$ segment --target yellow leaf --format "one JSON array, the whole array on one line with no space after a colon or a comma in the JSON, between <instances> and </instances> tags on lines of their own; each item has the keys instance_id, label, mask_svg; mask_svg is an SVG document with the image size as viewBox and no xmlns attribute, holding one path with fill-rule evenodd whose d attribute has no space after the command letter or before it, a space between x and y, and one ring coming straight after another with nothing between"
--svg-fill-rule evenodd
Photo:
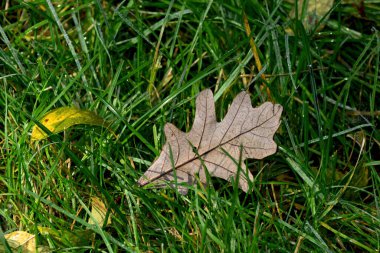
<instances>
[{"instance_id":1,"label":"yellow leaf","mask_svg":"<svg viewBox=\"0 0 380 253\"><path fill-rule=\"evenodd\" d=\"M28 232L22 231L15 231L13 232L4 236L7 241L7 242L12 249L18 252L28 253L32 253L37 252L36 242L35 235L27 233ZM49 248L45 246L39 246L38 248L38 252L48 252ZM4 252L5 250L1 244L0 247L0 252Z\"/></svg>"},{"instance_id":2,"label":"yellow leaf","mask_svg":"<svg viewBox=\"0 0 380 253\"><path fill-rule=\"evenodd\" d=\"M96 224L96 223L101 226L105 223L104 222L107 212L107 209L105 205L100 199L96 197L92 197L91 200L92 204L91 217L89 217L89 219L88 223L91 224ZM111 221L110 216L109 214L107 221L106 225L112 224L111 223Z\"/></svg>"},{"instance_id":3,"label":"yellow leaf","mask_svg":"<svg viewBox=\"0 0 380 253\"><path fill-rule=\"evenodd\" d=\"M319 24L317 28L318 31L322 29L324 25L324 22L321 24L318 23L327 15L333 6L334 2L333 0L297 0L297 5L298 13L296 16L296 4L295 2L292 10L289 15L291 18L295 18L297 15L301 19L304 26L307 31L313 30ZM287 29L287 32L292 34L291 30ZM324 20L325 22L328 18L328 15Z\"/></svg>"},{"instance_id":4,"label":"yellow leaf","mask_svg":"<svg viewBox=\"0 0 380 253\"><path fill-rule=\"evenodd\" d=\"M100 126L109 127L109 125L104 119L92 112L87 110L83 110L73 107L61 107L47 113L39 122L46 127L50 132L54 133L58 133L65 130L74 125L81 124L95 125ZM36 124L33 128L31 138L32 141L41 140L47 138L48 134L39 127Z\"/></svg>"}]
</instances>

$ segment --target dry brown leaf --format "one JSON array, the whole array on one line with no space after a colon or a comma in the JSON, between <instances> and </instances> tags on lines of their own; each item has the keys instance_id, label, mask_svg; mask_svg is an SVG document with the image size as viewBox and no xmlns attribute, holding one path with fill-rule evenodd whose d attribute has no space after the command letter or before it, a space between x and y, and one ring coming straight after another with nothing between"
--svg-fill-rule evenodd
<instances>
[{"instance_id":1,"label":"dry brown leaf","mask_svg":"<svg viewBox=\"0 0 380 253\"><path fill-rule=\"evenodd\" d=\"M141 187L153 181L159 188L167 185L162 181L170 181L172 186L184 182L190 185L195 184L195 176L198 172L201 183L207 183L205 167L211 176L217 177L227 180L232 180L240 170L238 185L243 191L248 192L248 180L252 180L253 176L246 168L243 161L247 158L262 159L276 152L277 145L273 140L273 136L279 126L282 109L282 105L267 102L256 108L252 108L249 93L241 92L233 101L223 121L218 123L216 120L214 103L212 91L208 89L200 93L196 101L196 111L194 123L190 132L184 133L170 123L166 124L164 129L166 138L166 142L159 157L138 181ZM183 194L187 194L187 187L183 185L178 185L178 190ZM239 160L241 164L239 169Z\"/></svg>"}]
</instances>

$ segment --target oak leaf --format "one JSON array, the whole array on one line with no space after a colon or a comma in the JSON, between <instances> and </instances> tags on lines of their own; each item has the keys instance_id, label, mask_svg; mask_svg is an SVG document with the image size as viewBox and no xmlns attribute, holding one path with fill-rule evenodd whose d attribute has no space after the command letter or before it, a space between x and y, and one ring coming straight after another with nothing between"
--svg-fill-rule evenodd
<instances>
[{"instance_id":1,"label":"oak leaf","mask_svg":"<svg viewBox=\"0 0 380 253\"><path fill-rule=\"evenodd\" d=\"M282 110L282 105L266 102L256 108L252 108L250 97L247 92L241 92L233 101L225 117L221 122L217 122L212 91L208 89L201 92L197 98L195 119L191 131L187 133L182 132L172 124L167 123L164 129L166 140L159 157L152 164L138 182L142 186L152 183L159 187L166 187L165 181L169 181L172 187L176 187L181 194L186 194L188 189L184 183L191 185L195 183L196 173L202 183L207 184L206 168L209 175L231 181L238 176L238 185L243 191L247 192L249 188L248 181L253 179L251 172L247 169L243 161L247 158L262 159L276 152L277 146L272 137L279 127Z\"/></svg>"}]
</instances>

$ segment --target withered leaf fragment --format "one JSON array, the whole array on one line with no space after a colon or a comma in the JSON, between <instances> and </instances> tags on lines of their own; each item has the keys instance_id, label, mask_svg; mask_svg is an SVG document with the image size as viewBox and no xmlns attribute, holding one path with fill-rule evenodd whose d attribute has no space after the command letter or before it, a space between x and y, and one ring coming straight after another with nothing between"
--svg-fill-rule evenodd
<instances>
[{"instance_id":1,"label":"withered leaf fragment","mask_svg":"<svg viewBox=\"0 0 380 253\"><path fill-rule=\"evenodd\" d=\"M164 128L166 140L159 157L152 164L138 182L142 186L152 183L159 187L167 186L164 181L169 181L171 186L178 187L179 192L186 194L188 190L184 182L190 185L195 184L195 177L197 173L201 182L207 184L205 168L211 176L217 177L227 180L232 180L238 175L238 185L243 191L247 192L249 188L247 181L253 179L251 172L247 169L243 161L247 158L262 159L276 152L277 146L272 137L279 127L282 110L282 105L266 102L256 108L252 107L249 93L241 92L233 101L224 119L220 122L216 121L215 109L212 91L208 89L199 94L196 101L196 111L194 123L190 132L184 133L177 128L173 124L167 123Z\"/></svg>"}]
</instances>

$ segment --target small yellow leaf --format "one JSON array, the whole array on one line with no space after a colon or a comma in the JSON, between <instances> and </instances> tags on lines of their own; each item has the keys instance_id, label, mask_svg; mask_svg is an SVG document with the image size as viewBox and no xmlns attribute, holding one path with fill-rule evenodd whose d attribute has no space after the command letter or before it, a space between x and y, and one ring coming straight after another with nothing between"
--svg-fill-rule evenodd
<instances>
[{"instance_id":1,"label":"small yellow leaf","mask_svg":"<svg viewBox=\"0 0 380 253\"><path fill-rule=\"evenodd\" d=\"M40 123L53 133L58 133L65 130L74 125L81 124L95 125L99 126L103 126L108 128L109 125L104 119L92 112L87 110L83 110L73 107L61 107L47 113L40 121ZM32 141L41 140L47 138L48 134L39 127L36 124L33 128L31 138Z\"/></svg>"},{"instance_id":2,"label":"small yellow leaf","mask_svg":"<svg viewBox=\"0 0 380 253\"><path fill-rule=\"evenodd\" d=\"M22 231L15 231L13 232L4 236L7 241L7 242L12 249L18 252L28 253L32 253L37 252L35 235L27 233L28 232ZM38 252L48 252L49 247L43 246L39 246L38 248ZM0 247L0 252L5 252L5 250L1 244Z\"/></svg>"},{"instance_id":3,"label":"small yellow leaf","mask_svg":"<svg viewBox=\"0 0 380 253\"><path fill-rule=\"evenodd\" d=\"M333 0L315 0L311 1L303 0L297 0L297 5L298 13L296 16L296 2L293 8L289 15L291 18L295 18L297 15L301 19L304 26L307 31L313 30L318 24L325 15L327 15L333 6L334 2ZM317 29L317 30L321 30L325 23L321 23ZM329 18L327 16L324 21L325 21ZM287 30L288 33L293 31Z\"/></svg>"},{"instance_id":4,"label":"small yellow leaf","mask_svg":"<svg viewBox=\"0 0 380 253\"><path fill-rule=\"evenodd\" d=\"M89 217L88 223L91 224L96 224L96 223L102 226L104 223L106 217L107 211L107 209L105 205L100 199L96 197L92 197L91 200L92 204L91 217ZM112 224L111 223L111 218L109 214L107 221L106 225Z\"/></svg>"}]
</instances>

